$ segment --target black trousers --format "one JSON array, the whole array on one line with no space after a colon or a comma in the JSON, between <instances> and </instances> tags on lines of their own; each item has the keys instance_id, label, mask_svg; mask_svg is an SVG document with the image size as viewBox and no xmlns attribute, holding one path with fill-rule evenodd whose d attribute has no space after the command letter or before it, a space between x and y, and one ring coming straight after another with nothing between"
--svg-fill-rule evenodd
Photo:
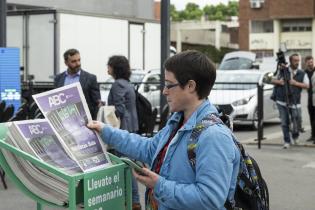
<instances>
[{"instance_id":1,"label":"black trousers","mask_svg":"<svg viewBox=\"0 0 315 210\"><path fill-rule=\"evenodd\" d=\"M315 106L313 106L309 104L308 106L308 110L310 119L311 129L311 136L315 138Z\"/></svg>"}]
</instances>

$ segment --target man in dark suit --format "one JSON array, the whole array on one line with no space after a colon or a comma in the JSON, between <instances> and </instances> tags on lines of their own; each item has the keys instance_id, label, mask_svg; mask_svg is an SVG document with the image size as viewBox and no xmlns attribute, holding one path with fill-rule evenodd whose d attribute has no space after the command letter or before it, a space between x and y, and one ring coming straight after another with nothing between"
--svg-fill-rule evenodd
<instances>
[{"instance_id":1,"label":"man in dark suit","mask_svg":"<svg viewBox=\"0 0 315 210\"><path fill-rule=\"evenodd\" d=\"M61 87L65 85L71 84L76 82L80 82L85 97L90 111L93 119L96 119L98 108L102 105L101 100L99 87L97 81L96 76L85 71L81 69L81 60L79 51L75 49L68 49L64 54L64 61L68 69L62 73L55 76L54 83L55 88Z\"/></svg>"}]
</instances>

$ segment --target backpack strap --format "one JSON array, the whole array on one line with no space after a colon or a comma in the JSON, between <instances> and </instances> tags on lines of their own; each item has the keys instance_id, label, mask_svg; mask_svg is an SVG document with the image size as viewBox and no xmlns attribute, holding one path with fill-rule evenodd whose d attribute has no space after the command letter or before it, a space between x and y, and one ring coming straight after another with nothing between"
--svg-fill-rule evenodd
<instances>
[{"instance_id":1,"label":"backpack strap","mask_svg":"<svg viewBox=\"0 0 315 210\"><path fill-rule=\"evenodd\" d=\"M224 124L219 117L218 117L214 114L210 114L206 116L193 128L192 134L187 142L187 148L188 158L191 166L194 171L195 171L196 160L196 156L195 149L197 146L197 144L199 137L203 130L207 129L210 126L217 124Z\"/></svg>"},{"instance_id":2,"label":"backpack strap","mask_svg":"<svg viewBox=\"0 0 315 210\"><path fill-rule=\"evenodd\" d=\"M188 158L191 166L194 171L195 171L196 163L196 154L195 149L197 146L198 141L199 137L203 130L207 129L210 126L217 124L221 124L225 125L221 119L216 115L212 113L212 114L207 115L195 126L189 139L187 142L187 148ZM234 210L235 204L234 200L229 202L228 198L223 206L228 210ZM232 135L233 137L233 141L234 139L236 140L234 136Z\"/></svg>"}]
</instances>

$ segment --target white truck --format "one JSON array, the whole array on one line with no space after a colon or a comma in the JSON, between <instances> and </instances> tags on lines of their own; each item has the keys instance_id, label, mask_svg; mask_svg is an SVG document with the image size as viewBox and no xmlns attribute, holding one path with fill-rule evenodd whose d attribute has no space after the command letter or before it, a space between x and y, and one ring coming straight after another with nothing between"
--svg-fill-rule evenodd
<instances>
[{"instance_id":1,"label":"white truck","mask_svg":"<svg viewBox=\"0 0 315 210\"><path fill-rule=\"evenodd\" d=\"M96 75L99 82L105 82L107 78L107 61L110 56L116 54L123 55L130 59L131 68L136 69L153 69L160 68L160 47L161 43L160 32L160 24L158 21L150 20L125 18L121 17L103 16L63 10L30 10L13 12L9 12L7 19L7 47L20 47L20 66L24 68L23 75L23 81L27 81L30 75L34 75L34 82L52 82L55 75L65 70L63 55L64 51L70 48L75 48L80 51L82 68Z\"/></svg>"}]
</instances>

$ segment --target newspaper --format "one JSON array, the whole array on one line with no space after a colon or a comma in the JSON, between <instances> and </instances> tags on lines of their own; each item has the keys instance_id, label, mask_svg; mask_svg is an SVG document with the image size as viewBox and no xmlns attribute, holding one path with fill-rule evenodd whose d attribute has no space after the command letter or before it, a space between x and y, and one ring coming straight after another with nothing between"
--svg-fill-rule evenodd
<instances>
[{"instance_id":1,"label":"newspaper","mask_svg":"<svg viewBox=\"0 0 315 210\"><path fill-rule=\"evenodd\" d=\"M77 162L72 159L65 151L56 135L50 125L46 119L38 119L34 120L29 120L13 122L11 129L10 127L11 133L14 131L19 134L20 138L20 142L25 142L26 144L22 149L27 152L49 164L64 171L69 174L73 174L77 173L82 172Z\"/></svg>"},{"instance_id":2,"label":"newspaper","mask_svg":"<svg viewBox=\"0 0 315 210\"><path fill-rule=\"evenodd\" d=\"M23 159L8 151L4 149L0 149L10 167L25 186L36 195L41 198L55 204L60 205L66 205L68 202L68 185L66 181L59 178L52 174L48 171L37 167L30 162ZM8 130L5 141L10 144L22 150L29 151L23 143L26 141L18 137L17 132L15 132L11 123L7 123Z\"/></svg>"},{"instance_id":3,"label":"newspaper","mask_svg":"<svg viewBox=\"0 0 315 210\"><path fill-rule=\"evenodd\" d=\"M82 89L80 83L75 83L66 86L42 93L33 96L38 106L52 127L54 132L61 141L60 141L65 150L72 159L75 160L83 171L97 170L97 169L106 167L111 164L110 160L107 154L104 144L97 133L86 126L88 121L92 120Z\"/></svg>"}]
</instances>

